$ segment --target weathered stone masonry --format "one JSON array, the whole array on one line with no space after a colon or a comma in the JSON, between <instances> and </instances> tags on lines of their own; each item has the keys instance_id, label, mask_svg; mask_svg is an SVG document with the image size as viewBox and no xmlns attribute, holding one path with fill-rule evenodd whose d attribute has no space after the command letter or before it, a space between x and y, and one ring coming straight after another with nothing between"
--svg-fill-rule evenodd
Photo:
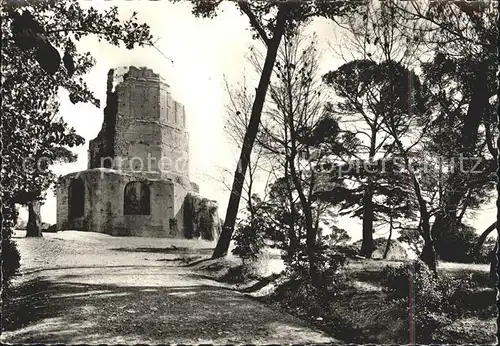
<instances>
[{"instance_id":1,"label":"weathered stone masonry","mask_svg":"<svg viewBox=\"0 0 500 346\"><path fill-rule=\"evenodd\" d=\"M184 106L172 99L168 86L160 76L149 69L131 67L109 70L107 84L107 101L102 128L97 137L89 143L88 170L69 174L61 178L57 190L57 226L59 230L72 229L93 231L116 235L198 238L212 240L218 236L220 225L216 203L199 195L198 186L189 180L189 167L188 134L186 130L186 117Z\"/></svg>"}]
</instances>

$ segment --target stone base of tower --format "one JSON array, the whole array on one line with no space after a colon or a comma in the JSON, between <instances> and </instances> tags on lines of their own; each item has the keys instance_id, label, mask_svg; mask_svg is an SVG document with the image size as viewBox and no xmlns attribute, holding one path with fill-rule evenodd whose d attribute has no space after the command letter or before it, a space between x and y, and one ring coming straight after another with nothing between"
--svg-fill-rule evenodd
<instances>
[{"instance_id":1,"label":"stone base of tower","mask_svg":"<svg viewBox=\"0 0 500 346\"><path fill-rule=\"evenodd\" d=\"M179 238L200 238L214 241L218 236L220 226L216 204L208 203L209 207L201 208L201 213L212 213L208 215L200 215L200 208L196 209L192 205L199 205L202 198L197 196L196 185L179 178L166 178L155 172L132 173L100 168L96 168L66 175L60 178L57 188L57 230L76 230L96 232L119 236L137 236Z\"/></svg>"}]
</instances>

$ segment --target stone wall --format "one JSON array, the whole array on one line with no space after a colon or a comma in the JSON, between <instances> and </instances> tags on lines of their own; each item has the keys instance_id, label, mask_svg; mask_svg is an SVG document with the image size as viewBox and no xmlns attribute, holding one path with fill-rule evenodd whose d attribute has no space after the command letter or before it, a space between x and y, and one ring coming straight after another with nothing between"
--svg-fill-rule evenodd
<instances>
[{"instance_id":1,"label":"stone wall","mask_svg":"<svg viewBox=\"0 0 500 346\"><path fill-rule=\"evenodd\" d=\"M116 90L118 101L118 107L116 127L116 139L114 149L116 157L127 158L120 169L124 170L145 171L149 170L167 172L189 176L189 170L187 162L188 154L188 136L185 130L186 117L183 105L173 100L169 91L169 87L159 76L149 69L139 69L131 66L125 75L122 82L117 85ZM142 168L140 162L144 163Z\"/></svg>"},{"instance_id":2,"label":"stone wall","mask_svg":"<svg viewBox=\"0 0 500 346\"><path fill-rule=\"evenodd\" d=\"M114 146L116 122L118 99L113 87L114 71L112 68L108 73L107 86L107 93L106 106L104 110L104 118L102 127L97 137L89 142L88 159L88 169L103 167L106 168L111 168L110 160L103 160L108 157L114 157Z\"/></svg>"},{"instance_id":3,"label":"stone wall","mask_svg":"<svg viewBox=\"0 0 500 346\"><path fill-rule=\"evenodd\" d=\"M184 221L183 203L187 193L187 189L171 180L165 180L142 174L135 175L106 169L93 169L66 175L60 180L57 190L57 230L64 230L68 229L106 233L112 235L167 237L183 237ZM124 215L124 192L126 184L133 181L143 181L150 188L150 215ZM69 221L68 208L69 203L68 196L69 187L72 179L82 179L85 186L85 198L84 215Z\"/></svg>"},{"instance_id":4,"label":"stone wall","mask_svg":"<svg viewBox=\"0 0 500 346\"><path fill-rule=\"evenodd\" d=\"M184 227L184 237L188 239L196 238L198 239L213 240L217 239L221 231L221 224L218 212L218 206L216 202L202 197L195 193L190 193L186 195L184 203L184 218L185 222Z\"/></svg>"}]
</instances>

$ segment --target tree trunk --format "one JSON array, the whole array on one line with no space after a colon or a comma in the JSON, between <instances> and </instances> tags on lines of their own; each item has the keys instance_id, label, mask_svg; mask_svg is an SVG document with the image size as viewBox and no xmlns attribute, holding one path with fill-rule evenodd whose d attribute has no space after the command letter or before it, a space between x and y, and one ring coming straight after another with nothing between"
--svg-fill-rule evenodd
<instances>
[{"instance_id":1,"label":"tree trunk","mask_svg":"<svg viewBox=\"0 0 500 346\"><path fill-rule=\"evenodd\" d=\"M435 252L434 240L431 232L430 223L430 218L426 200L423 198L420 184L410 164L408 157L405 153L403 145L397 136L394 136L395 141L404 157L406 167L410 175L414 191L418 202L420 214L420 222L422 231L422 235L424 239L424 246L420 258L431 270L434 274L435 277L438 277L436 251Z\"/></svg>"},{"instance_id":2,"label":"tree trunk","mask_svg":"<svg viewBox=\"0 0 500 346\"><path fill-rule=\"evenodd\" d=\"M374 249L373 242L373 197L372 188L371 184L369 184L364 194L363 199L364 208L363 215L362 241L362 247L361 245L360 255L366 258L371 258Z\"/></svg>"},{"instance_id":3,"label":"tree trunk","mask_svg":"<svg viewBox=\"0 0 500 346\"><path fill-rule=\"evenodd\" d=\"M478 136L479 128L484 117L483 116L488 106L488 88L487 77L488 65L482 64L477 67L475 74L475 79L473 85L473 91L460 133L459 154L463 155L464 158L468 158L474 155L475 145ZM446 246L446 244L440 244L439 239L441 236L455 232L460 225L458 218L458 207L460 203L467 195L469 187L467 181L469 173L462 171L462 165L468 161L461 163L453 171L447 179L448 188L443 209L438 215L434 224L432 232L432 236L436 243L436 249L439 253L441 246ZM463 169L468 170L467 166Z\"/></svg>"},{"instance_id":4,"label":"tree trunk","mask_svg":"<svg viewBox=\"0 0 500 346\"><path fill-rule=\"evenodd\" d=\"M297 219L297 212L294 203L292 188L289 177L289 173L288 160L285 160L285 171L284 173L288 200L290 204L290 211L291 217L288 218L289 224L288 223L289 231L289 237L290 243L289 245L291 249L298 249L300 244L300 234L296 234L295 227L295 223ZM286 154L288 157L288 147L285 147ZM285 137L286 135L286 128L285 130Z\"/></svg>"},{"instance_id":5,"label":"tree trunk","mask_svg":"<svg viewBox=\"0 0 500 346\"><path fill-rule=\"evenodd\" d=\"M423 199L419 198L420 199L421 207L422 230L424 241L424 246L421 253L420 258L429 268L433 272L435 277L439 276L438 275L437 268L437 258L435 249L434 240L431 233L429 221L429 215L427 211L426 205ZM418 193L420 196L420 190L418 187ZM415 175L412 173L413 177ZM416 177L413 178L416 179Z\"/></svg>"},{"instance_id":6,"label":"tree trunk","mask_svg":"<svg viewBox=\"0 0 500 346\"><path fill-rule=\"evenodd\" d=\"M498 276L498 271L497 267L498 259L497 255L498 249L498 241L497 241L495 246L493 250L492 249L490 268L489 278L491 283L496 287L497 286Z\"/></svg>"},{"instance_id":7,"label":"tree trunk","mask_svg":"<svg viewBox=\"0 0 500 346\"><path fill-rule=\"evenodd\" d=\"M261 76L257 89L248 126L245 134L238 164L235 173L224 224L217 244L213 252L212 258L217 258L224 257L227 253L234 229L238 212L241 195L249 160L258 131L263 107L266 95L276 58L278 49L283 35L287 15L287 11L281 6L277 15L276 25L273 36L268 45L266 57Z\"/></svg>"},{"instance_id":8,"label":"tree trunk","mask_svg":"<svg viewBox=\"0 0 500 346\"><path fill-rule=\"evenodd\" d=\"M317 230L314 226L314 220L312 212L311 203L304 194L303 186L298 173L295 167L295 158L297 153L296 148L296 138L292 115L291 113L288 120L290 129L291 145L290 155L287 159L289 164L290 172L290 176L296 188L304 215L306 232L306 248L310 269L311 284L315 287L321 287L319 273L316 261L316 250Z\"/></svg>"},{"instance_id":9,"label":"tree trunk","mask_svg":"<svg viewBox=\"0 0 500 346\"><path fill-rule=\"evenodd\" d=\"M373 196L373 192L374 186L371 177L368 177L368 183L365 191L363 197L363 202L364 208L363 212L362 241L362 245L360 251L360 255L366 258L371 258L374 249L373 238L373 221L374 217ZM372 126L371 132L370 145L369 158L370 162L374 158L376 151L376 138L377 130Z\"/></svg>"},{"instance_id":10,"label":"tree trunk","mask_svg":"<svg viewBox=\"0 0 500 346\"><path fill-rule=\"evenodd\" d=\"M310 269L311 282L313 286L319 288L321 285L320 281L319 272L316 261L316 246L317 230L314 228L313 223L312 214L311 216L310 212L308 217L305 212L306 224L307 225L306 242L307 252Z\"/></svg>"},{"instance_id":11,"label":"tree trunk","mask_svg":"<svg viewBox=\"0 0 500 346\"><path fill-rule=\"evenodd\" d=\"M40 208L41 204L39 200L35 200L28 202L27 207L28 205L28 210L29 214L28 221L26 229L26 237L42 237L41 223Z\"/></svg>"},{"instance_id":12,"label":"tree trunk","mask_svg":"<svg viewBox=\"0 0 500 346\"><path fill-rule=\"evenodd\" d=\"M471 254L471 261L474 261L475 259L478 255L480 251L480 250L489 234L494 230L496 229L496 221L490 225L480 236Z\"/></svg>"},{"instance_id":13,"label":"tree trunk","mask_svg":"<svg viewBox=\"0 0 500 346\"><path fill-rule=\"evenodd\" d=\"M389 233L386 246L383 257L384 261L387 257L388 253L390 249L391 240L392 236L393 229L392 214L390 216L390 224Z\"/></svg>"},{"instance_id":14,"label":"tree trunk","mask_svg":"<svg viewBox=\"0 0 500 346\"><path fill-rule=\"evenodd\" d=\"M425 241L423 249L420 258L429 268L434 274L435 278L436 277L438 276L437 271L437 263L436 254L434 246L434 242L431 240L427 241Z\"/></svg>"},{"instance_id":15,"label":"tree trunk","mask_svg":"<svg viewBox=\"0 0 500 346\"><path fill-rule=\"evenodd\" d=\"M488 65L482 64L476 68L475 79L473 85L473 93L469 102L467 112L461 130L459 149L459 154L466 158L470 157L473 153L483 115L488 105L488 88L487 77ZM448 245L440 242L440 238L445 235L456 231L460 224L458 217L458 212L457 208L466 196L470 187L466 184L467 177L470 173L463 172L461 168L462 163L459 164L460 169L455 169L450 175L447 180L448 189L446 194L445 203L442 210L437 216L432 228L432 236L435 241L436 250L439 254L441 247Z\"/></svg>"},{"instance_id":16,"label":"tree trunk","mask_svg":"<svg viewBox=\"0 0 500 346\"><path fill-rule=\"evenodd\" d=\"M429 268L433 272L435 277L438 278L437 265L437 259L435 247L430 227L429 216L427 209L425 200L421 197L420 186L416 177L413 172L411 172L413 183L414 181L415 190L417 197L419 201L421 216L421 220L422 232L424 240L424 245L421 253L420 258Z\"/></svg>"}]
</instances>

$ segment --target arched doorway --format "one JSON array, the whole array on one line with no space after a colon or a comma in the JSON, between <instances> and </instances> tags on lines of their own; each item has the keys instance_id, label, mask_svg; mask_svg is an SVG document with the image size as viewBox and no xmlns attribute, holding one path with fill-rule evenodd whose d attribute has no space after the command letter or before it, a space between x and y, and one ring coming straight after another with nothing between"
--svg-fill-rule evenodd
<instances>
[{"instance_id":1,"label":"arched doorway","mask_svg":"<svg viewBox=\"0 0 500 346\"><path fill-rule=\"evenodd\" d=\"M72 179L69 186L68 197L68 209L69 219L72 220L72 219L84 216L85 206L85 185L82 179Z\"/></svg>"},{"instance_id":2,"label":"arched doorway","mask_svg":"<svg viewBox=\"0 0 500 346\"><path fill-rule=\"evenodd\" d=\"M145 182L137 181L126 183L124 191L124 215L150 215L150 190L148 185Z\"/></svg>"}]
</instances>

